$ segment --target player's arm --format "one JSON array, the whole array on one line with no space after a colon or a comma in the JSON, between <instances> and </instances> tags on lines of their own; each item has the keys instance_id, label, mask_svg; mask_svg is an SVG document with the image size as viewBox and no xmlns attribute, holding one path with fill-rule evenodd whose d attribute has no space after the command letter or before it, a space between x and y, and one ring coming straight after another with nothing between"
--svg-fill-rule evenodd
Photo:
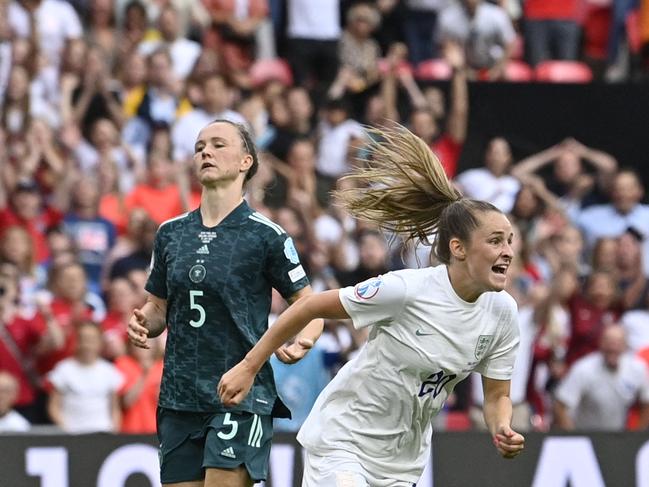
<instances>
[{"instance_id":1,"label":"player's arm","mask_svg":"<svg viewBox=\"0 0 649 487\"><path fill-rule=\"evenodd\" d=\"M316 294L307 294L301 297L282 313L272 327L268 329L257 343L248 353L242 361L222 376L218 386L218 393L223 404L227 406L234 406L240 403L245 397L253 384L254 378L264 364L275 351L291 338L296 336L315 321L319 319L350 319L349 314L345 310L339 298L339 291L335 289Z\"/></svg>"},{"instance_id":2,"label":"player's arm","mask_svg":"<svg viewBox=\"0 0 649 487\"><path fill-rule=\"evenodd\" d=\"M511 429L512 405L510 397L510 380L497 380L482 376L482 380L484 395L484 406L483 408L484 418L488 428L492 435L494 444L501 455L505 458L512 458L519 454L524 448L524 437Z\"/></svg>"},{"instance_id":3,"label":"player's arm","mask_svg":"<svg viewBox=\"0 0 649 487\"><path fill-rule=\"evenodd\" d=\"M554 418L555 424L559 429L567 431L571 431L575 429L575 425L573 420L569 412L569 409L567 405L561 401L555 398L553 405Z\"/></svg>"},{"instance_id":4,"label":"player's arm","mask_svg":"<svg viewBox=\"0 0 649 487\"><path fill-rule=\"evenodd\" d=\"M130 319L127 327L128 337L134 345L143 348L149 348L146 342L147 338L153 338L158 336L166 329L166 317L167 301L154 295L149 293L147 297L147 301L141 309L134 309L133 314Z\"/></svg>"},{"instance_id":5,"label":"player's arm","mask_svg":"<svg viewBox=\"0 0 649 487\"><path fill-rule=\"evenodd\" d=\"M324 320L317 318L308 323L306 327L296 335L291 344L285 344L276 350L275 354L280 361L289 364L295 363L305 356L321 335L324 327ZM313 295L312 286L306 286L298 291L290 297L287 301L291 305L303 297Z\"/></svg>"}]
</instances>

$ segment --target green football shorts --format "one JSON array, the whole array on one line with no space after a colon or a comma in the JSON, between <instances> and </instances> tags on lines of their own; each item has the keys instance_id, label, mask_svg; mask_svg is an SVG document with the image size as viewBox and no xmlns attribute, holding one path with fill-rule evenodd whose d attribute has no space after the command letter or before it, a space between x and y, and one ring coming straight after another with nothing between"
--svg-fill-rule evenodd
<instances>
[{"instance_id":1,"label":"green football shorts","mask_svg":"<svg viewBox=\"0 0 649 487\"><path fill-rule=\"evenodd\" d=\"M272 439L272 419L271 415L263 416L247 412L205 413L178 411L158 407L157 418L161 479L162 484L200 480L205 478L205 468L234 469L242 465L246 468L252 480L258 482L266 479Z\"/></svg>"}]
</instances>

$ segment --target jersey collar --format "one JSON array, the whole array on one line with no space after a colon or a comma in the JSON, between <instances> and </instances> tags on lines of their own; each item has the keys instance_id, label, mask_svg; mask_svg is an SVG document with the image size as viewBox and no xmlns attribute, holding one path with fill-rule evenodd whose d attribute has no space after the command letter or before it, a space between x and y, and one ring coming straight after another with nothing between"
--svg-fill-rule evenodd
<instances>
[{"instance_id":1,"label":"jersey collar","mask_svg":"<svg viewBox=\"0 0 649 487\"><path fill-rule=\"evenodd\" d=\"M238 226L246 222L249 215L253 213L246 200L245 199L236 207L215 227L211 227L212 228ZM200 211L200 206L192 212L193 219L203 226ZM209 229L210 227L204 227Z\"/></svg>"}]
</instances>

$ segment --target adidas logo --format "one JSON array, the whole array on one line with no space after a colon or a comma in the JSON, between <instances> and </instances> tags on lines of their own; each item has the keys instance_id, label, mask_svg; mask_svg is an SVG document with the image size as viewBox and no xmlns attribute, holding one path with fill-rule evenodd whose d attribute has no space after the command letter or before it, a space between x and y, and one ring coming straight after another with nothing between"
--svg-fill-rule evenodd
<instances>
[{"instance_id":1,"label":"adidas logo","mask_svg":"<svg viewBox=\"0 0 649 487\"><path fill-rule=\"evenodd\" d=\"M210 253L208 248L206 244L205 244L196 251L197 254L208 254Z\"/></svg>"},{"instance_id":2,"label":"adidas logo","mask_svg":"<svg viewBox=\"0 0 649 487\"><path fill-rule=\"evenodd\" d=\"M234 459L236 458L236 456L232 447L228 447L221 452L220 455L223 456Z\"/></svg>"}]
</instances>

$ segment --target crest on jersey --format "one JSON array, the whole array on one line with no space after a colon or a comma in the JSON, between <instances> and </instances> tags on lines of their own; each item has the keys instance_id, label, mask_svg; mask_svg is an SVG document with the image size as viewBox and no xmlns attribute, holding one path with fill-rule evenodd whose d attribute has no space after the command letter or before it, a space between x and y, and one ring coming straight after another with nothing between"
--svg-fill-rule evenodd
<instances>
[{"instance_id":1,"label":"crest on jersey","mask_svg":"<svg viewBox=\"0 0 649 487\"><path fill-rule=\"evenodd\" d=\"M189 272L189 277L191 281L195 283L199 283L203 281L206 275L206 268L202 265L198 264L193 266L192 266Z\"/></svg>"},{"instance_id":2,"label":"crest on jersey","mask_svg":"<svg viewBox=\"0 0 649 487\"><path fill-rule=\"evenodd\" d=\"M284 245L284 253L287 259L293 264L299 264L299 257L293 241L290 237L285 240Z\"/></svg>"},{"instance_id":3,"label":"crest on jersey","mask_svg":"<svg viewBox=\"0 0 649 487\"><path fill-rule=\"evenodd\" d=\"M382 285L382 281L380 277L375 277L360 283L355 286L354 291L357 298L362 299L370 299L375 296L378 292L381 285Z\"/></svg>"},{"instance_id":4,"label":"crest on jersey","mask_svg":"<svg viewBox=\"0 0 649 487\"><path fill-rule=\"evenodd\" d=\"M476 344L474 353L475 357L479 360L483 358L487 350L492 343L494 339L494 335L480 335Z\"/></svg>"}]
</instances>

